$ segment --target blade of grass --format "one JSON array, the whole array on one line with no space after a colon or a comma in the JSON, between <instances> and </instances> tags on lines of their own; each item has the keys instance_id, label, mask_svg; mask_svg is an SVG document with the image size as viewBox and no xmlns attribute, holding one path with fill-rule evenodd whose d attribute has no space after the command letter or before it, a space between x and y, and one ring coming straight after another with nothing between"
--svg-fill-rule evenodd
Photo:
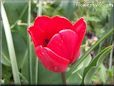
<instances>
[{"instance_id":1,"label":"blade of grass","mask_svg":"<svg viewBox=\"0 0 114 86\"><path fill-rule=\"evenodd\" d=\"M112 35L112 34L114 31L113 27L111 30L100 39L87 51L84 55L82 55L80 59L73 65L72 66L70 71L72 71L72 74L75 73L75 68L76 70L77 66L79 66L82 61L83 63L83 61L89 54L92 50L96 48L96 46L97 46L104 40L111 35Z\"/></svg>"},{"instance_id":2,"label":"blade of grass","mask_svg":"<svg viewBox=\"0 0 114 86\"><path fill-rule=\"evenodd\" d=\"M22 69L26 60L27 60L28 50L28 48L25 52L25 55L24 55L22 63L20 67Z\"/></svg>"},{"instance_id":3,"label":"blade of grass","mask_svg":"<svg viewBox=\"0 0 114 86\"><path fill-rule=\"evenodd\" d=\"M112 67L112 60L114 47L114 41L112 44L113 49L112 47L112 50L110 52L109 64L109 69L113 68Z\"/></svg>"},{"instance_id":4,"label":"blade of grass","mask_svg":"<svg viewBox=\"0 0 114 86\"><path fill-rule=\"evenodd\" d=\"M28 34L28 46L29 48L28 53L29 59L28 57L29 63L29 80L31 85L32 81L32 45L30 36ZM31 0L28 0L28 26L30 26L31 18Z\"/></svg>"},{"instance_id":5,"label":"blade of grass","mask_svg":"<svg viewBox=\"0 0 114 86\"><path fill-rule=\"evenodd\" d=\"M2 54L1 56L2 52L1 54L2 48L2 25L1 14L0 15L0 83L2 83L2 64L1 60ZM1 8L1 7L0 6L0 8Z\"/></svg>"},{"instance_id":6,"label":"blade of grass","mask_svg":"<svg viewBox=\"0 0 114 86\"><path fill-rule=\"evenodd\" d=\"M12 71L14 80L15 85L16 84L21 84L20 80L18 67L17 64L15 51L13 42L12 35L10 30L10 26L8 20L5 10L5 9L2 2L1 3L1 14L3 22L4 29L7 43L9 53L11 64Z\"/></svg>"},{"instance_id":7,"label":"blade of grass","mask_svg":"<svg viewBox=\"0 0 114 86\"><path fill-rule=\"evenodd\" d=\"M40 1L37 0L37 5L38 7L39 5L37 12L37 16L41 16L42 14L42 0L38 0ZM34 70L36 70L35 74L36 72L35 77L36 75L35 79L35 82L37 85L38 81L38 58L36 58L36 69Z\"/></svg>"}]
</instances>

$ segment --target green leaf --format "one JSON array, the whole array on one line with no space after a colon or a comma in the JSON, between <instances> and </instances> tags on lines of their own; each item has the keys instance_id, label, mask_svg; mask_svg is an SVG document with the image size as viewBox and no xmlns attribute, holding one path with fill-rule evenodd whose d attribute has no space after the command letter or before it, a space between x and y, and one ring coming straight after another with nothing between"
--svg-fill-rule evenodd
<instances>
[{"instance_id":1,"label":"green leaf","mask_svg":"<svg viewBox=\"0 0 114 86\"><path fill-rule=\"evenodd\" d=\"M67 72L67 83L70 84L81 84L83 71L85 67L87 67L90 63L92 58L91 55L88 55L86 59L78 66L74 72L76 72L71 74L70 75L70 71ZM68 76L68 74L69 74L69 75Z\"/></svg>"},{"instance_id":2,"label":"green leaf","mask_svg":"<svg viewBox=\"0 0 114 86\"><path fill-rule=\"evenodd\" d=\"M90 54L84 59L84 61L76 68L77 69L73 71L72 74L72 75L76 72L81 69L83 69L89 65L91 61L92 58Z\"/></svg>"},{"instance_id":3,"label":"green leaf","mask_svg":"<svg viewBox=\"0 0 114 86\"><path fill-rule=\"evenodd\" d=\"M95 73L95 71L96 71L98 67L93 66L93 67L90 68L87 73L84 79L84 83L81 84L90 84L91 79Z\"/></svg>"},{"instance_id":4,"label":"green leaf","mask_svg":"<svg viewBox=\"0 0 114 86\"><path fill-rule=\"evenodd\" d=\"M107 70L105 66L102 64L99 66L99 69L98 74L102 83L106 83L107 76L106 71Z\"/></svg>"},{"instance_id":5,"label":"green leaf","mask_svg":"<svg viewBox=\"0 0 114 86\"><path fill-rule=\"evenodd\" d=\"M90 63L92 59L91 55L90 54L86 57L88 58L85 58L84 62L83 60L83 66L84 68L88 66Z\"/></svg>"},{"instance_id":6,"label":"green leaf","mask_svg":"<svg viewBox=\"0 0 114 86\"><path fill-rule=\"evenodd\" d=\"M81 69L77 71L73 74L67 77L67 84L81 84L82 78L82 69ZM67 71L67 73L68 73L68 72Z\"/></svg>"},{"instance_id":7,"label":"green leaf","mask_svg":"<svg viewBox=\"0 0 114 86\"><path fill-rule=\"evenodd\" d=\"M96 71L96 70L98 67L103 61L106 57L105 55L107 55L110 51L112 48L112 46L108 46L110 47L107 47L101 51L101 52L97 54L89 65L89 66L86 67L83 74L83 79L82 83L84 80L85 85L86 84L90 83L91 78Z\"/></svg>"}]
</instances>

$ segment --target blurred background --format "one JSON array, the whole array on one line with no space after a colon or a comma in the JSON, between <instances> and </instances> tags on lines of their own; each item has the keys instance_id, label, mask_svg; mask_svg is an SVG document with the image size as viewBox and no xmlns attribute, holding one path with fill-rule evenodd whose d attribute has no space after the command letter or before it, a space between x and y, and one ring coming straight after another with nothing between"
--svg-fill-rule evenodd
<instances>
[{"instance_id":1,"label":"blurred background","mask_svg":"<svg viewBox=\"0 0 114 86\"><path fill-rule=\"evenodd\" d=\"M81 47L81 56L86 53L87 50L92 46L100 39L112 29L114 29L114 2L110 0L2 0L2 3L5 9L7 19L8 19L9 23L3 23L0 16L0 45L2 45L1 52L1 62L2 66L0 70L2 74L0 81L3 84L13 84L15 80L13 76L14 74L12 67L12 65L15 65L15 61L14 63L12 62L16 60L11 61L11 54L9 55L10 50L14 56L15 59L16 57L17 66L18 74L20 78L20 82L23 84L61 84L62 82L60 74L56 74L45 69L36 57L33 46L31 40L28 35L27 31L27 27L33 24L34 20L36 16L45 15L52 16L59 15L67 17L73 24L77 19L81 18L79 17L84 17L87 23L87 30L85 38ZM114 52L113 47L108 55L107 53L105 60L99 65L99 66L90 81L91 84L114 84ZM111 35L97 45L95 49L90 52L88 57L84 63L82 64L88 65L91 60L103 49L108 46L113 45L114 47L114 34L111 34ZM66 79L68 84L80 84L82 79L83 73L83 68L79 70L72 76L68 71L67 74ZM8 43L6 38L8 37L4 28L4 25L8 26L6 25L9 24L10 32L12 35L12 40L13 44L11 46L9 43L9 49L8 47ZM12 46L14 47L14 51L13 53Z\"/></svg>"}]
</instances>

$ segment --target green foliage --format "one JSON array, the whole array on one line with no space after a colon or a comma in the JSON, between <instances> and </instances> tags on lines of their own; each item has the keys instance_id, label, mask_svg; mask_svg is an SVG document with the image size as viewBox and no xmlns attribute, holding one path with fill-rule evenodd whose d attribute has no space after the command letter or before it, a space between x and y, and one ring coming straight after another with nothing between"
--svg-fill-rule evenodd
<instances>
[{"instance_id":1,"label":"green foliage","mask_svg":"<svg viewBox=\"0 0 114 86\"><path fill-rule=\"evenodd\" d=\"M108 47L104 49L99 53L96 55L96 56L89 65L89 66L85 68L83 75L83 81L81 82L85 82L83 83L87 84L89 83L90 85L90 81L92 77L96 71L98 67L103 61L106 56L110 51L112 47L108 46L110 47Z\"/></svg>"},{"instance_id":2,"label":"green foliage","mask_svg":"<svg viewBox=\"0 0 114 86\"><path fill-rule=\"evenodd\" d=\"M67 80L68 84L81 84L82 81L83 71L90 63L92 59L91 55L88 55L84 60L81 64L80 62L80 65L74 70L75 72L71 74L71 71L68 71L69 74L67 76Z\"/></svg>"}]
</instances>

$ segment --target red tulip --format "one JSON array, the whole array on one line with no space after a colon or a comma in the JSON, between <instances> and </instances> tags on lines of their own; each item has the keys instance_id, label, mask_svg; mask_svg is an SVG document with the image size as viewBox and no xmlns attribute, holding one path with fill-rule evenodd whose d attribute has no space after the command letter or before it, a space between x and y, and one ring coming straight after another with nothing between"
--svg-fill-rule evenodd
<instances>
[{"instance_id":1,"label":"red tulip","mask_svg":"<svg viewBox=\"0 0 114 86\"><path fill-rule=\"evenodd\" d=\"M30 34L34 44L36 54L41 62L45 67L46 68L51 71L56 72L63 72L67 69L68 65L75 62L78 58L80 54L80 46L84 37L86 30L86 21L85 23L84 18L80 18L76 23L72 24L71 23L69 20L64 17L58 16L51 17L45 16L40 16L35 19L34 25L33 25L27 29Z\"/></svg>"}]
</instances>

